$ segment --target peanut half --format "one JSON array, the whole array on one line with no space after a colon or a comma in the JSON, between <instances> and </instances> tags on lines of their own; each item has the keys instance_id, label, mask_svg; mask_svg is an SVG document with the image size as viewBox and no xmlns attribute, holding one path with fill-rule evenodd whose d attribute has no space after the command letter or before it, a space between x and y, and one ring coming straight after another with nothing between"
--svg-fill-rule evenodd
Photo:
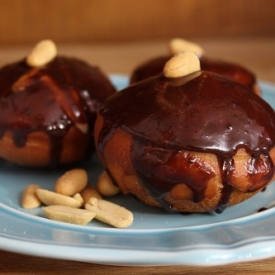
<instances>
[{"instance_id":1,"label":"peanut half","mask_svg":"<svg viewBox=\"0 0 275 275\"><path fill-rule=\"evenodd\" d=\"M51 40L42 40L33 48L27 57L26 62L29 66L34 67L40 67L45 65L51 61L56 57L57 53L57 49L55 43Z\"/></svg>"},{"instance_id":2,"label":"peanut half","mask_svg":"<svg viewBox=\"0 0 275 275\"><path fill-rule=\"evenodd\" d=\"M80 193L84 201L84 204L88 203L91 198L94 197L100 199L102 199L102 197L98 191L91 186L89 185L87 186L86 186L84 190Z\"/></svg>"},{"instance_id":3,"label":"peanut half","mask_svg":"<svg viewBox=\"0 0 275 275\"><path fill-rule=\"evenodd\" d=\"M167 61L164 67L163 71L165 76L171 78L175 78L184 76L200 70L200 63L199 59L195 53L191 52L185 52L177 54Z\"/></svg>"},{"instance_id":4,"label":"peanut half","mask_svg":"<svg viewBox=\"0 0 275 275\"><path fill-rule=\"evenodd\" d=\"M171 40L169 44L169 50L172 55L178 54L178 53L186 51L194 52L197 56L202 56L204 53L204 49L203 51L202 47L195 43L179 38L175 38Z\"/></svg>"},{"instance_id":5,"label":"peanut half","mask_svg":"<svg viewBox=\"0 0 275 275\"><path fill-rule=\"evenodd\" d=\"M55 186L55 192L68 196L73 196L77 193L80 193L86 186L88 182L88 177L87 172L83 169L73 169L69 171L68 171L64 174L56 181Z\"/></svg>"},{"instance_id":6,"label":"peanut half","mask_svg":"<svg viewBox=\"0 0 275 275\"><path fill-rule=\"evenodd\" d=\"M89 202L90 203L85 204L85 209L96 213L95 219L100 220L100 221L108 224L118 228L126 228L130 226L133 222L133 216L132 212L123 207L108 201L95 198L91 198Z\"/></svg>"},{"instance_id":7,"label":"peanut half","mask_svg":"<svg viewBox=\"0 0 275 275\"><path fill-rule=\"evenodd\" d=\"M58 205L69 206L75 208L80 208L82 205L81 201L75 198L74 198L60 194L48 190L42 189L37 189L36 192L37 195L40 200L46 205Z\"/></svg>"},{"instance_id":8,"label":"peanut half","mask_svg":"<svg viewBox=\"0 0 275 275\"><path fill-rule=\"evenodd\" d=\"M80 193L78 193L74 195L73 198L79 201L81 205L81 208L84 204L84 200Z\"/></svg>"},{"instance_id":9,"label":"peanut half","mask_svg":"<svg viewBox=\"0 0 275 275\"><path fill-rule=\"evenodd\" d=\"M22 195L21 200L21 206L26 209L31 209L39 207L42 203L40 199L38 197L36 193L37 189L41 188L37 185L31 184L26 187Z\"/></svg>"},{"instance_id":10,"label":"peanut half","mask_svg":"<svg viewBox=\"0 0 275 275\"><path fill-rule=\"evenodd\" d=\"M54 205L50 206L42 207L42 209L46 216L50 219L65 222L74 224L85 225L88 223L95 217L96 213L91 212L84 209L78 209L71 207L59 205Z\"/></svg>"},{"instance_id":11,"label":"peanut half","mask_svg":"<svg viewBox=\"0 0 275 275\"><path fill-rule=\"evenodd\" d=\"M100 176L99 176L97 184L97 189L101 195L108 197L117 195L120 191L120 189L116 186L113 183L111 179L105 170Z\"/></svg>"}]
</instances>

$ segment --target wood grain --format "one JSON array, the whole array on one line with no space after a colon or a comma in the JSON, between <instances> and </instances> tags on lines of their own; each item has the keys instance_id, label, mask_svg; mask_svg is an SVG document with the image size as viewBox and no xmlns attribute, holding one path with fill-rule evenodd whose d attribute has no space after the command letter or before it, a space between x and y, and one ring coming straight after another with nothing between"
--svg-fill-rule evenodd
<instances>
[{"instance_id":1,"label":"wood grain","mask_svg":"<svg viewBox=\"0 0 275 275\"><path fill-rule=\"evenodd\" d=\"M51 38L58 42L79 42L83 43L100 42L114 42L165 39L178 36L187 38L200 37L230 37L275 35L275 0L269 0L209 0L205 1L197 0L141 0L137 1L119 0L57 0L8 0L0 0L0 43L5 44L34 42L46 38Z\"/></svg>"},{"instance_id":2,"label":"wood grain","mask_svg":"<svg viewBox=\"0 0 275 275\"><path fill-rule=\"evenodd\" d=\"M85 275L95 274L106 275L122 275L126 274L145 275L165 275L163 274L172 275L170 274L177 275L219 275L248 274L259 275L274 274L274 258L260 261L242 263L222 266L206 267L178 266L146 267L130 266L110 266L77 262L64 260L60 260L20 255L13 253L0 251L0 273L9 275L12 274L28 275L32 274L49 275L47 274L56 275L74 275L78 274Z\"/></svg>"}]
</instances>

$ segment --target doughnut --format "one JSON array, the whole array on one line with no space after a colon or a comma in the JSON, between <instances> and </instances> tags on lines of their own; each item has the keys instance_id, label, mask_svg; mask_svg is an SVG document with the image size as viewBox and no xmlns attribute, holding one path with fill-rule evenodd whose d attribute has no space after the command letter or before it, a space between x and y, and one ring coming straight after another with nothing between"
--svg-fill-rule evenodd
<instances>
[{"instance_id":1,"label":"doughnut","mask_svg":"<svg viewBox=\"0 0 275 275\"><path fill-rule=\"evenodd\" d=\"M248 87L216 73L198 68L181 76L173 76L162 73L146 79L128 87L107 99L103 104L96 119L94 136L98 155L106 171L118 186L123 194L131 194L142 202L151 206L160 207L170 212L192 213L197 212L214 212L221 213L228 207L246 200L263 190L274 178L275 146L275 113L271 106L260 97L251 91ZM173 75L177 75L175 70L185 66L176 66L169 70Z\"/></svg>"},{"instance_id":2,"label":"doughnut","mask_svg":"<svg viewBox=\"0 0 275 275\"><path fill-rule=\"evenodd\" d=\"M230 79L243 84L253 90L256 94L260 95L261 93L257 83L256 75L248 69L243 66L239 64L218 59L207 57L203 52L198 54L200 59L201 65L201 69L207 71L211 71L229 78ZM160 56L154 57L142 63L135 68L132 73L130 77L130 83L133 84L149 77L154 76L162 72L163 67L166 62L175 54L175 49L173 53ZM189 45L184 45L189 48ZM181 48L177 48L178 51ZM171 43L174 41L172 39Z\"/></svg>"},{"instance_id":3,"label":"doughnut","mask_svg":"<svg viewBox=\"0 0 275 275\"><path fill-rule=\"evenodd\" d=\"M3 66L0 70L0 158L22 166L37 167L57 166L71 163L82 160L89 156L94 150L93 128L96 117L96 113L106 98L117 92L105 74L96 66L92 66L79 59L60 55L46 56L46 62L42 61L41 53L37 53L35 57L38 63L34 65L35 61L28 61L29 56L13 63Z\"/></svg>"}]
</instances>

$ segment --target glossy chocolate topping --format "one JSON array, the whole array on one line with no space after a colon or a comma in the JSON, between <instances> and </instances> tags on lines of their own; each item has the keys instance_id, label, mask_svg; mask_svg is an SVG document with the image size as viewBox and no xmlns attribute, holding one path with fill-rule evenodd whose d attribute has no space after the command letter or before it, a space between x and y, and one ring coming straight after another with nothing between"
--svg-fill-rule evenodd
<instances>
[{"instance_id":1,"label":"glossy chocolate topping","mask_svg":"<svg viewBox=\"0 0 275 275\"><path fill-rule=\"evenodd\" d=\"M263 188L271 179L274 173L274 165L269 156L269 150L275 146L275 112L263 99L252 93L247 87L211 72L201 71L177 79L169 79L161 75L140 82L109 98L104 104L99 114L104 118L105 124L99 138L99 152L103 152L105 145L116 128L121 128L132 135L134 141L131 151L131 161L143 186L167 209L173 206L167 206L164 197L175 185L185 182L194 193L193 201L198 202L203 199L207 182L213 177L214 171L205 162L193 157L192 152L202 152L215 154L219 162L223 186L222 195L217 211L221 212L227 205L232 190L231 177L234 170L234 164L233 157L239 148L243 148L252 156L247 168L251 184L247 191L251 192Z\"/></svg>"},{"instance_id":2,"label":"glossy chocolate topping","mask_svg":"<svg viewBox=\"0 0 275 275\"><path fill-rule=\"evenodd\" d=\"M104 74L96 67L91 66L84 62L77 59L59 56L49 63L42 67L38 68L32 68L28 66L24 60L8 65L0 69L0 139L6 131L12 132L14 143L17 147L25 146L26 140L29 133L37 131L41 131L45 133L50 137L51 143L51 160L52 164L58 163L58 159L62 148L62 141L69 128L73 125L88 125L88 134L91 135L96 115L102 103L107 97L116 91Z\"/></svg>"},{"instance_id":3,"label":"glossy chocolate topping","mask_svg":"<svg viewBox=\"0 0 275 275\"><path fill-rule=\"evenodd\" d=\"M252 89L256 83L256 79L254 74L242 66L232 63L214 59L208 58L203 56L200 57L201 69L207 71L216 72L214 73L220 74L230 79L243 84L247 86ZM143 80L149 77L154 76L162 72L165 63L172 57L167 55L168 56L161 56L150 60L142 64L136 68L132 75L131 79L131 83L135 83L139 81Z\"/></svg>"}]
</instances>

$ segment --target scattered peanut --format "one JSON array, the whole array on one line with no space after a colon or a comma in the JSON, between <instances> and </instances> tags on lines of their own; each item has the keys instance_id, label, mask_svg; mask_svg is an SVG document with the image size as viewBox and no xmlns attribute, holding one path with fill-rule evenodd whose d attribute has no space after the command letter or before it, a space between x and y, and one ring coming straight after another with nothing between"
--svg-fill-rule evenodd
<instances>
[{"instance_id":1,"label":"scattered peanut","mask_svg":"<svg viewBox=\"0 0 275 275\"><path fill-rule=\"evenodd\" d=\"M37 189L36 192L37 195L42 202L46 205L59 205L68 206L76 208L80 208L82 204L81 203L80 201L74 198L60 194L48 190L42 189Z\"/></svg>"},{"instance_id":2,"label":"scattered peanut","mask_svg":"<svg viewBox=\"0 0 275 275\"><path fill-rule=\"evenodd\" d=\"M81 208L84 204L84 200L80 193L78 193L74 195L73 198L77 200L81 203Z\"/></svg>"},{"instance_id":3,"label":"scattered peanut","mask_svg":"<svg viewBox=\"0 0 275 275\"><path fill-rule=\"evenodd\" d=\"M68 171L60 177L57 181L55 185L55 191L60 194L62 194L68 196L72 196L76 194L76 193L80 193L86 186L88 182L88 177L87 172L83 169L73 169L69 171Z\"/></svg>"},{"instance_id":4,"label":"scattered peanut","mask_svg":"<svg viewBox=\"0 0 275 275\"><path fill-rule=\"evenodd\" d=\"M46 216L51 219L64 222L82 225L86 225L88 223L94 218L108 224L118 228L125 228L130 226L133 222L134 217L132 212L123 207L108 201L104 200L99 192L91 186L87 185L88 179L86 171L82 169L74 169L67 172L58 179L55 186L56 192L50 191L45 189L41 189L38 185L31 185L27 186L22 195L21 205L25 208L34 208L39 206L43 203L45 205L42 209ZM98 181L98 187L104 196L113 196L119 192L119 188L114 186L110 178L105 171L103 172Z\"/></svg>"},{"instance_id":5,"label":"scattered peanut","mask_svg":"<svg viewBox=\"0 0 275 275\"><path fill-rule=\"evenodd\" d=\"M46 216L51 219L54 220L70 223L75 224L85 225L89 222L94 218L96 214L90 211L88 211L84 209L78 209L71 207L59 205L54 205L50 206L42 207L42 209Z\"/></svg>"},{"instance_id":6,"label":"scattered peanut","mask_svg":"<svg viewBox=\"0 0 275 275\"><path fill-rule=\"evenodd\" d=\"M36 190L41 187L38 186L38 185L31 184L33 185L28 185L25 189L22 195L21 200L21 206L26 209L32 209L40 206L42 202L41 201L38 197L36 193Z\"/></svg>"},{"instance_id":7,"label":"scattered peanut","mask_svg":"<svg viewBox=\"0 0 275 275\"><path fill-rule=\"evenodd\" d=\"M187 75L200 70L200 62L197 56L192 52L184 52L178 54L174 56L169 60L166 63L163 70L165 76L171 78L175 78Z\"/></svg>"},{"instance_id":8,"label":"scattered peanut","mask_svg":"<svg viewBox=\"0 0 275 275\"><path fill-rule=\"evenodd\" d=\"M57 53L57 49L55 43L51 40L42 40L32 49L28 56L26 60L27 64L32 67L38 67L46 65L48 63L56 57Z\"/></svg>"},{"instance_id":9,"label":"scattered peanut","mask_svg":"<svg viewBox=\"0 0 275 275\"><path fill-rule=\"evenodd\" d=\"M175 38L170 41L169 48L170 53L173 55L177 54L181 52L188 51L193 52L198 56L202 56L204 53L204 49L203 51L202 47L195 43L179 38Z\"/></svg>"},{"instance_id":10,"label":"scattered peanut","mask_svg":"<svg viewBox=\"0 0 275 275\"><path fill-rule=\"evenodd\" d=\"M125 228L130 226L133 222L133 216L132 212L123 207L108 201L94 198L91 198L89 202L90 203L85 204L85 209L96 213L95 219L100 220L100 221L108 224L118 228Z\"/></svg>"},{"instance_id":11,"label":"scattered peanut","mask_svg":"<svg viewBox=\"0 0 275 275\"><path fill-rule=\"evenodd\" d=\"M113 183L111 179L108 174L107 174L105 170L99 177L98 180L97 184L97 188L100 194L107 197L113 196L117 195L120 191L120 189L116 186Z\"/></svg>"},{"instance_id":12,"label":"scattered peanut","mask_svg":"<svg viewBox=\"0 0 275 275\"><path fill-rule=\"evenodd\" d=\"M97 190L93 188L94 187L87 185L89 186L86 186L84 190L81 193L82 198L84 199L84 204L88 203L91 198L94 197L100 199L102 199L102 197Z\"/></svg>"}]
</instances>

